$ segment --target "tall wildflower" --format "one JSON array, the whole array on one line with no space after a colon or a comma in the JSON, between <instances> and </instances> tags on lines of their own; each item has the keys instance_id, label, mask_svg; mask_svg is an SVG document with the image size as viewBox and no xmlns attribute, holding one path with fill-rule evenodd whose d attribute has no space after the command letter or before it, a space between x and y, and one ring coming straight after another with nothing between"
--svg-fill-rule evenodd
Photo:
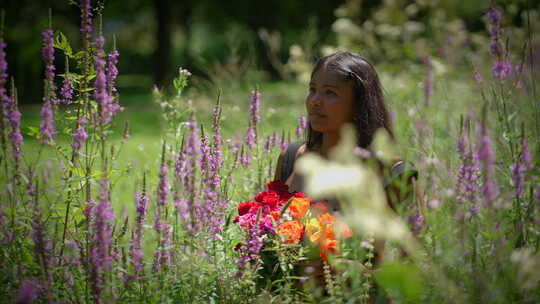
<instances>
[{"instance_id":1,"label":"tall wildflower","mask_svg":"<svg viewBox=\"0 0 540 304\"><path fill-rule=\"evenodd\" d=\"M116 83L116 79L118 75L118 71L117 67L119 54L118 50L115 47L107 56L108 60L107 61L107 73L106 75L109 93L109 94L113 95L112 94L117 92Z\"/></svg>"},{"instance_id":2,"label":"tall wildflower","mask_svg":"<svg viewBox=\"0 0 540 304\"><path fill-rule=\"evenodd\" d=\"M23 137L20 130L20 126L21 114L18 108L16 92L14 85L12 85L12 97L9 96L7 87L8 83L8 64L6 58L6 50L7 45L4 41L3 32L3 23L0 29L0 138L3 150L6 151L7 147L5 140L7 134L5 133L8 128L6 122L9 124L9 137L12 148L12 153L14 158L16 171L19 169L22 153Z\"/></svg>"},{"instance_id":3,"label":"tall wildflower","mask_svg":"<svg viewBox=\"0 0 540 304\"><path fill-rule=\"evenodd\" d=\"M252 96L251 100L250 109L250 113L251 121L255 134L255 139L257 136L257 124L259 123L260 119L260 103L261 93L256 89L251 91Z\"/></svg>"},{"instance_id":4,"label":"tall wildflower","mask_svg":"<svg viewBox=\"0 0 540 304\"><path fill-rule=\"evenodd\" d=\"M112 90L107 83L105 52L102 50L105 43L105 38L99 35L96 39L96 55L94 63L94 68L96 72L96 79L94 83L95 90L94 94L97 104L101 107L100 120L102 124L107 124L111 122L114 115L123 110L123 108L117 103L115 103L111 95L110 90ZM114 81L115 76L112 80Z\"/></svg>"},{"instance_id":5,"label":"tall wildflower","mask_svg":"<svg viewBox=\"0 0 540 304\"><path fill-rule=\"evenodd\" d=\"M85 127L88 121L86 119L82 118L77 120L77 128L73 134L73 140L72 147L73 151L76 155L80 155L79 151L84 143L88 137L88 134Z\"/></svg>"},{"instance_id":6,"label":"tall wildflower","mask_svg":"<svg viewBox=\"0 0 540 304\"><path fill-rule=\"evenodd\" d=\"M153 269L158 271L162 267L170 265L170 250L166 249L170 246L170 225L166 223L165 213L166 205L170 189L168 178L168 166L165 157L165 143L163 143L161 164L159 172L159 181L156 193L157 193L157 204L154 210L154 229L155 229L159 239L159 245L154 255L154 264Z\"/></svg>"},{"instance_id":7,"label":"tall wildflower","mask_svg":"<svg viewBox=\"0 0 540 304\"><path fill-rule=\"evenodd\" d=\"M302 135L305 129L307 129L307 117L305 116L300 116L298 119L298 125L296 129L296 134L297 138L302 138Z\"/></svg>"},{"instance_id":8,"label":"tall wildflower","mask_svg":"<svg viewBox=\"0 0 540 304\"><path fill-rule=\"evenodd\" d=\"M481 189L484 197L484 206L491 206L499 193L499 190L495 180L495 169L496 161L491 139L487 133L485 124L481 124L480 133L480 140L478 154L479 159L482 166L483 182Z\"/></svg>"},{"instance_id":9,"label":"tall wildflower","mask_svg":"<svg viewBox=\"0 0 540 304\"><path fill-rule=\"evenodd\" d=\"M47 144L52 143L55 131L54 126L54 117L53 104L55 101L55 95L54 74L55 69L54 62L54 34L52 29L45 29L42 34L43 40L42 56L45 63L45 72L43 105L41 111L42 120L40 125L40 129L42 136L42 143Z\"/></svg>"},{"instance_id":10,"label":"tall wildflower","mask_svg":"<svg viewBox=\"0 0 540 304\"><path fill-rule=\"evenodd\" d=\"M221 119L221 105L218 98L218 101L213 111L212 137L213 137L212 151L211 152L212 156L211 162L213 177L213 182L214 187L219 188L221 181L219 170L223 167L223 141L222 137L220 133Z\"/></svg>"},{"instance_id":11,"label":"tall wildflower","mask_svg":"<svg viewBox=\"0 0 540 304\"><path fill-rule=\"evenodd\" d=\"M186 197L185 201L181 202L186 204L181 208L187 211L184 217L184 221L187 229L193 235L201 229L201 223L197 220L203 216L201 207L198 201L198 191L196 187L196 178L195 169L200 158L200 138L197 129L197 123L195 119L187 123L189 132L184 149L186 150L181 154L185 157L180 172L180 176L183 182L184 189L184 193Z\"/></svg>"},{"instance_id":12,"label":"tall wildflower","mask_svg":"<svg viewBox=\"0 0 540 304\"><path fill-rule=\"evenodd\" d=\"M10 130L9 137L11 143L13 156L14 158L16 171L20 167L20 163L22 156L23 137L20 129L21 121L21 113L18 107L17 92L15 87L12 83L12 95L10 99L10 107L7 112L7 119L9 123Z\"/></svg>"},{"instance_id":13,"label":"tall wildflower","mask_svg":"<svg viewBox=\"0 0 540 304\"><path fill-rule=\"evenodd\" d=\"M492 6L490 6L486 14L488 26L488 31L492 38L490 45L490 53L494 56L496 60L492 68L492 73L494 78L504 78L508 76L512 73L512 66L508 58L508 51L504 49L501 41L504 31L501 26L502 14L499 10Z\"/></svg>"},{"instance_id":14,"label":"tall wildflower","mask_svg":"<svg viewBox=\"0 0 540 304\"><path fill-rule=\"evenodd\" d=\"M428 106L430 105L431 97L433 93L433 68L430 57L426 55L423 59L423 63L425 67L426 73L424 81L423 89L424 91L425 105Z\"/></svg>"},{"instance_id":15,"label":"tall wildflower","mask_svg":"<svg viewBox=\"0 0 540 304\"><path fill-rule=\"evenodd\" d=\"M142 263L144 255L144 253L142 250L142 240L144 232L144 228L143 227L147 211L148 201L149 199L145 192L145 188L143 185L143 192L136 196L136 216L133 231L132 238L130 242L129 252L130 251L131 262L134 268L135 277L137 281L139 276L143 274L144 267Z\"/></svg>"},{"instance_id":16,"label":"tall wildflower","mask_svg":"<svg viewBox=\"0 0 540 304\"><path fill-rule=\"evenodd\" d=\"M92 34L93 30L92 25L92 16L93 18L91 0L81 0L80 6L81 8L81 26L80 30L83 36L83 40L90 41Z\"/></svg>"},{"instance_id":17,"label":"tall wildflower","mask_svg":"<svg viewBox=\"0 0 540 304\"><path fill-rule=\"evenodd\" d=\"M114 219L114 212L111 207L109 199L109 184L106 178L99 180L100 187L99 192L99 199L94 211L94 218L92 227L92 231L94 235L90 255L92 292L95 302L100 303L107 302L103 297L103 290L105 286L106 277L112 270L111 264L112 258L110 254L112 242L112 222Z\"/></svg>"},{"instance_id":18,"label":"tall wildflower","mask_svg":"<svg viewBox=\"0 0 540 304\"><path fill-rule=\"evenodd\" d=\"M456 141L456 149L461 160L461 164L458 172L456 190L458 204L459 203L463 204L467 202L472 206L471 213L475 214L477 210L476 205L476 197L478 190L478 180L479 174L478 157L471 147L471 143L467 134L469 128L467 127L466 130L463 130L461 136ZM469 121L467 119L467 126Z\"/></svg>"},{"instance_id":19,"label":"tall wildflower","mask_svg":"<svg viewBox=\"0 0 540 304\"><path fill-rule=\"evenodd\" d=\"M47 239L44 222L43 222L38 199L38 187L37 183L34 183L32 174L30 174L30 180L27 187L27 193L32 201L33 205L34 213L31 225L33 232L32 230L31 238L34 244L34 252L36 260L41 267L44 274L45 281L44 279L41 287L45 292L49 299L52 295L50 287L53 281L53 276L50 269L53 267L52 254L52 240Z\"/></svg>"},{"instance_id":20,"label":"tall wildflower","mask_svg":"<svg viewBox=\"0 0 540 304\"><path fill-rule=\"evenodd\" d=\"M73 80L69 74L69 61L67 55L66 58L66 69L63 80L62 86L60 90L60 94L62 98L58 101L67 104L71 103L73 98L73 89L72 84Z\"/></svg>"},{"instance_id":21,"label":"tall wildflower","mask_svg":"<svg viewBox=\"0 0 540 304\"><path fill-rule=\"evenodd\" d=\"M526 139L522 139L521 144L521 152L519 155L519 159L511 165L513 183L516 190L516 197L520 197L523 195L525 186L525 176L526 172L532 169L533 167L531 160L531 153L528 147L528 142Z\"/></svg>"},{"instance_id":22,"label":"tall wildflower","mask_svg":"<svg viewBox=\"0 0 540 304\"><path fill-rule=\"evenodd\" d=\"M104 53L103 49L105 40L103 36L99 36L95 40L96 44L95 69L96 76L94 84L95 90L94 94L96 102L100 107L100 123L105 124L110 123L112 119L112 115L110 107L112 102L107 86L106 71L105 72L106 63L104 59Z\"/></svg>"},{"instance_id":23,"label":"tall wildflower","mask_svg":"<svg viewBox=\"0 0 540 304\"><path fill-rule=\"evenodd\" d=\"M263 149L263 153L267 154L271 152L272 135L269 135L266 139L264 143Z\"/></svg>"},{"instance_id":24,"label":"tall wildflower","mask_svg":"<svg viewBox=\"0 0 540 304\"><path fill-rule=\"evenodd\" d=\"M248 127L246 135L246 141L245 143L247 147L252 148L256 145L256 135L255 128L252 122L250 122L250 124Z\"/></svg>"},{"instance_id":25,"label":"tall wildflower","mask_svg":"<svg viewBox=\"0 0 540 304\"><path fill-rule=\"evenodd\" d=\"M237 265L240 270L236 273L237 277L241 277L248 266L251 262L255 261L259 256L260 251L263 245L266 238L266 235L262 233L261 229L255 224L250 230L248 240L244 243L242 243L237 247L240 253L240 258L237 259Z\"/></svg>"},{"instance_id":26,"label":"tall wildflower","mask_svg":"<svg viewBox=\"0 0 540 304\"><path fill-rule=\"evenodd\" d=\"M5 119L7 118L9 109L11 108L11 100L9 96L7 88L8 78L8 64L6 58L6 50L7 45L4 41L3 34L3 23L0 29L0 109L1 113L0 120L0 138L2 141L2 148L5 152L6 148L5 140L6 132Z\"/></svg>"}]
</instances>

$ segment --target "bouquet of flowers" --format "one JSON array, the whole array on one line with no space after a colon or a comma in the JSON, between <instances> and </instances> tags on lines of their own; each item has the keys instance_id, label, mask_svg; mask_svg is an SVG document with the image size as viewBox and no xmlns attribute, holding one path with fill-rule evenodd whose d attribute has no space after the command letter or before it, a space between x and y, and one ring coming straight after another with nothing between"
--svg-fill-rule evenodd
<instances>
[{"instance_id":1,"label":"bouquet of flowers","mask_svg":"<svg viewBox=\"0 0 540 304\"><path fill-rule=\"evenodd\" d=\"M269 271L274 274L278 265L281 261L275 256L268 256L264 254L267 250L272 252L272 248L279 247L295 248L297 253L301 247L313 248L317 245L320 257L325 263L329 264L329 254L339 255L338 245L339 246L338 238L347 238L352 236L352 230L343 222L338 220L328 212L323 202L314 202L302 192L289 192L288 186L278 181L273 181L267 184L267 190L256 195L253 200L240 203L238 207L238 215L234 220L246 233L246 240L239 243L236 247L241 256L237 263L242 271L250 263L262 262L261 269L265 272Z\"/></svg>"}]
</instances>

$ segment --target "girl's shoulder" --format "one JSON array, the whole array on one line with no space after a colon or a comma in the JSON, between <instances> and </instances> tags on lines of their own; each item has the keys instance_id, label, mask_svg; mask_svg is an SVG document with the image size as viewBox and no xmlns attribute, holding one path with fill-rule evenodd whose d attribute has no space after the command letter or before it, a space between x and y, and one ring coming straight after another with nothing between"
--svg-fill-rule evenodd
<instances>
[{"instance_id":1,"label":"girl's shoulder","mask_svg":"<svg viewBox=\"0 0 540 304\"><path fill-rule=\"evenodd\" d=\"M298 156L302 155L306 150L306 146L304 142L291 142L287 147L283 153L282 151L283 160L281 164L281 172L280 181L285 182L292 172L294 167L294 163Z\"/></svg>"}]
</instances>

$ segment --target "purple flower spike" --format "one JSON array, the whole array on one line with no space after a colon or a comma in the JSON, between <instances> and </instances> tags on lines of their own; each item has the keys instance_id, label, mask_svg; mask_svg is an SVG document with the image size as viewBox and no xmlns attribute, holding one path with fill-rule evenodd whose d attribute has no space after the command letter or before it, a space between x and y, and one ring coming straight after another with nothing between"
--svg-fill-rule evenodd
<instances>
[{"instance_id":1,"label":"purple flower spike","mask_svg":"<svg viewBox=\"0 0 540 304\"><path fill-rule=\"evenodd\" d=\"M81 0L80 6L81 8L81 34L82 32L84 38L88 41L91 39L93 29L92 26L92 7L91 0Z\"/></svg>"},{"instance_id":2,"label":"purple flower spike","mask_svg":"<svg viewBox=\"0 0 540 304\"><path fill-rule=\"evenodd\" d=\"M143 229L144 222L147 212L148 200L149 200L148 196L143 193L138 195L136 201L136 212L137 214L135 220L133 235L132 239L130 241L130 251L131 261L134 267L135 275L137 281L139 276L143 274L144 269L143 262L144 253L142 249L142 240L144 233L144 227Z\"/></svg>"},{"instance_id":3,"label":"purple flower spike","mask_svg":"<svg viewBox=\"0 0 540 304\"><path fill-rule=\"evenodd\" d=\"M37 300L38 294L40 289L38 285L32 281L30 280L24 280L20 286L18 291L17 294L17 298L16 303L32 303Z\"/></svg>"},{"instance_id":4,"label":"purple flower spike","mask_svg":"<svg viewBox=\"0 0 540 304\"><path fill-rule=\"evenodd\" d=\"M63 80L63 83L60 92L62 99L60 99L60 102L67 104L71 104L73 96L72 79L66 74Z\"/></svg>"},{"instance_id":5,"label":"purple flower spike","mask_svg":"<svg viewBox=\"0 0 540 304\"><path fill-rule=\"evenodd\" d=\"M246 136L246 145L250 148L251 148L255 147L256 143L255 144L256 138L256 134L253 125L250 125L248 128Z\"/></svg>"},{"instance_id":6,"label":"purple flower spike","mask_svg":"<svg viewBox=\"0 0 540 304\"><path fill-rule=\"evenodd\" d=\"M534 167L531 161L531 153L528 147L528 142L525 138L521 142L521 152L517 161L511 165L512 173L512 177L515 189L516 189L516 196L520 197L524 194L526 173Z\"/></svg>"},{"instance_id":7,"label":"purple flower spike","mask_svg":"<svg viewBox=\"0 0 540 304\"><path fill-rule=\"evenodd\" d=\"M250 106L251 120L254 125L256 125L260 120L260 113L259 115L260 107L260 101L261 93L257 90L253 90L251 91L252 97L251 104Z\"/></svg>"},{"instance_id":8,"label":"purple flower spike","mask_svg":"<svg viewBox=\"0 0 540 304\"><path fill-rule=\"evenodd\" d=\"M163 163L160 168L159 175L159 183L157 191L158 201L158 202L161 206L165 206L167 202L167 198L169 193L169 187L168 174L168 165L165 163Z\"/></svg>"},{"instance_id":9,"label":"purple flower spike","mask_svg":"<svg viewBox=\"0 0 540 304\"><path fill-rule=\"evenodd\" d=\"M50 100L45 100L41 110L41 115L42 121L41 119L40 129L42 136L41 142L45 144L49 144L53 142L53 137L55 133L53 112L52 105Z\"/></svg>"},{"instance_id":10,"label":"purple flower spike","mask_svg":"<svg viewBox=\"0 0 540 304\"><path fill-rule=\"evenodd\" d=\"M115 85L116 79L118 75L118 71L117 66L118 62L119 52L115 49L110 53L108 54L107 71L107 81L110 93L116 93L117 89Z\"/></svg>"},{"instance_id":11,"label":"purple flower spike","mask_svg":"<svg viewBox=\"0 0 540 304\"><path fill-rule=\"evenodd\" d=\"M88 135L85 126L87 124L87 120L85 119L79 119L77 122L77 128L73 135L73 142L72 144L73 152L79 155L81 155L79 151L84 143L88 137Z\"/></svg>"},{"instance_id":12,"label":"purple flower spike","mask_svg":"<svg viewBox=\"0 0 540 304\"><path fill-rule=\"evenodd\" d=\"M478 156L482 165L482 170L484 178L484 182L482 186L482 192L484 196L484 206L491 206L498 195L499 194L499 190L494 178L495 170L495 154L493 150L491 138L486 134L486 129L485 125L481 125L481 136L479 146Z\"/></svg>"},{"instance_id":13,"label":"purple flower spike","mask_svg":"<svg viewBox=\"0 0 540 304\"><path fill-rule=\"evenodd\" d=\"M92 293L95 301L100 303L103 301L102 294L105 284L106 277L110 273L112 258L110 254L112 241L112 222L114 219L114 212L111 207L109 199L109 185L107 179L102 179L100 182L100 192L98 204L95 208L94 220L92 224L94 236L92 247L90 254L90 259L92 271L91 271Z\"/></svg>"},{"instance_id":14,"label":"purple flower spike","mask_svg":"<svg viewBox=\"0 0 540 304\"><path fill-rule=\"evenodd\" d=\"M45 63L45 79L50 84L49 88L50 92L54 92L55 89L54 84L55 69L54 62L54 33L52 29L45 29L42 34L43 40L42 56Z\"/></svg>"}]
</instances>

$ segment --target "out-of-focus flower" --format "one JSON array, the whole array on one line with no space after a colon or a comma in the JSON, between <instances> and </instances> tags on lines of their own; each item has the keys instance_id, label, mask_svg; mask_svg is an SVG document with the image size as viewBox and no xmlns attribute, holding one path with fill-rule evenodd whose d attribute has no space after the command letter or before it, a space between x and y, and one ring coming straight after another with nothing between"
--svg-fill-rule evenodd
<instances>
[{"instance_id":1,"label":"out-of-focus flower","mask_svg":"<svg viewBox=\"0 0 540 304\"><path fill-rule=\"evenodd\" d=\"M279 233L283 238L285 243L292 244L298 244L302 236L304 228L304 224L298 221L294 220L290 221L284 222L278 226L278 229Z\"/></svg>"},{"instance_id":2,"label":"out-of-focus flower","mask_svg":"<svg viewBox=\"0 0 540 304\"><path fill-rule=\"evenodd\" d=\"M290 204L288 209L291 214L293 218L298 219L304 217L308 210L309 210L310 204L310 200L305 198L293 198Z\"/></svg>"}]
</instances>

